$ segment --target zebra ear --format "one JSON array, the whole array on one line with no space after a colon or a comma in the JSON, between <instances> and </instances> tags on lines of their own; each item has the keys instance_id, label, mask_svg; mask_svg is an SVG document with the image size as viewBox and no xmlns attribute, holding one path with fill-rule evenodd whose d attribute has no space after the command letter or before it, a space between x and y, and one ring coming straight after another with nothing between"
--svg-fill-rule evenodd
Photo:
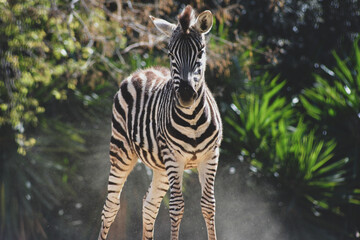
<instances>
[{"instance_id":1,"label":"zebra ear","mask_svg":"<svg viewBox=\"0 0 360 240\"><path fill-rule=\"evenodd\" d=\"M159 30L166 35L170 37L175 29L176 27L176 25L168 22L168 21L162 19L156 18L152 16L149 16L152 21L158 30Z\"/></svg>"},{"instance_id":2,"label":"zebra ear","mask_svg":"<svg viewBox=\"0 0 360 240\"><path fill-rule=\"evenodd\" d=\"M211 29L213 24L213 17L212 13L208 10L203 11L205 12L200 13L196 20L195 25L195 29L201 33L204 34L208 33Z\"/></svg>"}]
</instances>

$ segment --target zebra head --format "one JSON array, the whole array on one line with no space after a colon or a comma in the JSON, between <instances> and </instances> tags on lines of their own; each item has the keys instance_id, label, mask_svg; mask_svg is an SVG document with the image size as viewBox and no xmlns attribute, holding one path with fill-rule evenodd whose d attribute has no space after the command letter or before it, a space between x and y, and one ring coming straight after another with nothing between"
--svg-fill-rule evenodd
<instances>
[{"instance_id":1,"label":"zebra head","mask_svg":"<svg viewBox=\"0 0 360 240\"><path fill-rule=\"evenodd\" d=\"M171 76L174 82L174 87L177 103L182 107L189 108L199 96L204 80L204 75L206 64L205 41L205 34L209 32L213 23L212 13L207 10L199 14L197 18L195 18L195 13L191 6L188 5L178 17L178 23L177 25L167 22L166 20L150 17L154 24L161 32L170 37L170 41L168 46L171 70Z\"/></svg>"}]
</instances>

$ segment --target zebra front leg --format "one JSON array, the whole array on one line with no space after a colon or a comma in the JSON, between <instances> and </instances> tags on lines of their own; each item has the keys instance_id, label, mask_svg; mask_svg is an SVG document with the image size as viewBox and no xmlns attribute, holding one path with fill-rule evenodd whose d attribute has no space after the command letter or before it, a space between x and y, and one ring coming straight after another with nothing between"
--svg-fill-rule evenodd
<instances>
[{"instance_id":1,"label":"zebra front leg","mask_svg":"<svg viewBox=\"0 0 360 240\"><path fill-rule=\"evenodd\" d=\"M202 213L206 223L207 230L208 240L216 240L215 217L215 206L214 185L215 177L217 169L218 161L218 155L212 159L201 163L198 168L200 182L202 191L201 204Z\"/></svg>"},{"instance_id":2,"label":"zebra front leg","mask_svg":"<svg viewBox=\"0 0 360 240\"><path fill-rule=\"evenodd\" d=\"M143 240L148 240L153 239L154 226L157 215L163 198L167 191L169 187L168 179L166 173L153 170L153 178L151 184L147 193L144 198L143 203Z\"/></svg>"},{"instance_id":3,"label":"zebra front leg","mask_svg":"<svg viewBox=\"0 0 360 240\"><path fill-rule=\"evenodd\" d=\"M111 148L110 153L111 166L108 184L108 192L106 200L103 208L102 215L101 219L102 219L101 227L98 238L100 240L106 240L110 227L114 220L120 207L120 197L122 189L127 178L136 163L136 159L120 150L117 151L112 149Z\"/></svg>"},{"instance_id":4,"label":"zebra front leg","mask_svg":"<svg viewBox=\"0 0 360 240\"><path fill-rule=\"evenodd\" d=\"M172 159L168 159L170 160L165 161L165 165L167 174L169 180L170 188L170 193L169 210L171 222L171 240L178 240L179 234L180 224L183 217L184 209L184 200L182 192L182 180L183 176L184 166Z\"/></svg>"}]
</instances>

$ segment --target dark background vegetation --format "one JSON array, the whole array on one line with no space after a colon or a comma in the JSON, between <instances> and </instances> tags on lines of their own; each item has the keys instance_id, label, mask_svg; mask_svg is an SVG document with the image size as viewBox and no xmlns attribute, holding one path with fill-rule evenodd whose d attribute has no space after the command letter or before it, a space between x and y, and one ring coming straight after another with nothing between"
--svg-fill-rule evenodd
<instances>
[{"instance_id":1,"label":"dark background vegetation","mask_svg":"<svg viewBox=\"0 0 360 240\"><path fill-rule=\"evenodd\" d=\"M208 64L206 80L217 99L224 122L224 137L216 191L221 196L218 202L218 218L229 220L218 224L220 239L312 239L305 232L325 233L313 239L360 239L360 52L359 48L360 0L313 0L301 1L283 0L191 1L185 2L171 1L74 0L70 1L50 0L0 0L0 239L95 239L100 221L100 214L104 199L108 164L107 158L112 98L121 80L136 69L156 65L168 65L166 50L167 39L157 32L147 16L154 15L173 22L186 4L190 4L200 12L208 8L214 15L214 25L208 37ZM140 164L129 178L130 185L122 198L123 206L116 229L124 239L140 237L141 205L125 200L131 196L141 200L149 182L149 171ZM252 222L261 222L257 215L264 206L257 202L270 204L275 217L270 218L263 224L273 228L259 230L256 226L249 226L253 231L243 231L242 226L247 225L240 216L253 216ZM277 217L289 229L302 227L290 234L272 235ZM190 197L197 189L189 189L197 179L189 172L186 176L184 193ZM197 233L205 234L204 226L198 227L184 223L182 229L195 229ZM166 214L166 197L160 215ZM191 237L184 230L182 237L187 240ZM168 229L167 221L158 220ZM127 211L131 205L135 212Z\"/></svg>"}]
</instances>

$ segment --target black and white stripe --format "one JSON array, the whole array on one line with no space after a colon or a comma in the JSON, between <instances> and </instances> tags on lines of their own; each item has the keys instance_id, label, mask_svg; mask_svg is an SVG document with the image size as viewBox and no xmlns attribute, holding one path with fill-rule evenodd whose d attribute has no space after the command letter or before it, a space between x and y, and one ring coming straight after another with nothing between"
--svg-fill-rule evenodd
<instances>
[{"instance_id":1,"label":"black and white stripe","mask_svg":"<svg viewBox=\"0 0 360 240\"><path fill-rule=\"evenodd\" d=\"M154 224L163 197L170 187L170 195L169 208L171 223L171 239L178 239L179 229L184 209L184 202L181 190L183 173L184 169L197 168L202 191L201 206L208 233L208 239L216 240L215 223L215 210L214 183L218 163L219 151L222 135L222 125L220 116L216 103L205 82L204 75L206 59L204 34L212 27L212 14L208 11L202 12L196 20L193 11L188 5L179 17L179 24L176 26L160 19L151 18L155 25L164 33L171 32L169 48L171 71L162 67L151 68L137 71L123 81L114 99L112 122L112 135L110 143L110 155L111 165L108 188L108 194L102 213L102 225L98 239L106 239L111 224L114 220L120 206L120 194L127 177L139 159L153 170L153 180L143 200L143 239L153 239Z\"/></svg>"}]
</instances>

